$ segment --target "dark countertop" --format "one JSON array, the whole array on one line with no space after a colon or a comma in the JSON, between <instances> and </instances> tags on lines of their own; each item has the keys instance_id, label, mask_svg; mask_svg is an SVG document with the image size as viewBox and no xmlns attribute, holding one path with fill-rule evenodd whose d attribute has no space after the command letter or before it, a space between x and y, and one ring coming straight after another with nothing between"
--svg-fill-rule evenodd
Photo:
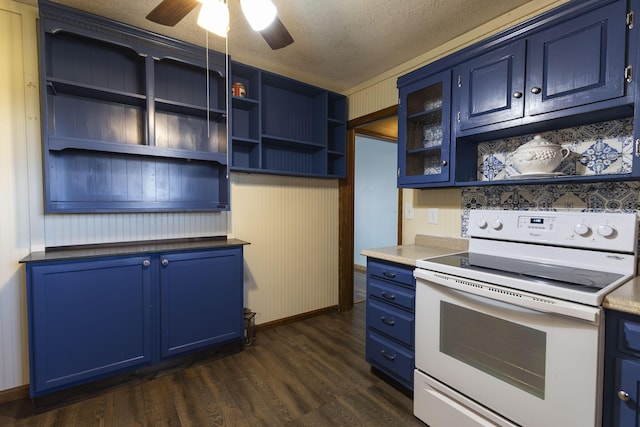
<instances>
[{"instance_id":1,"label":"dark countertop","mask_svg":"<svg viewBox=\"0 0 640 427\"><path fill-rule=\"evenodd\" d=\"M247 245L251 243L236 239L229 239L225 236L217 237L192 238L188 239L175 239L117 243L86 245L64 247L48 248L44 251L31 253L19 261L21 263L60 261L74 259L104 257L109 256L119 256L190 250L211 249Z\"/></svg>"}]
</instances>

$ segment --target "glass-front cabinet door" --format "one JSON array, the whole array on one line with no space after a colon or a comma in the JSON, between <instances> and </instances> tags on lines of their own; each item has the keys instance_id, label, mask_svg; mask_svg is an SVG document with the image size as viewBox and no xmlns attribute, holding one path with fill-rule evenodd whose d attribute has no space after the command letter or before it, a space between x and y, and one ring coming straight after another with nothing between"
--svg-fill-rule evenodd
<instances>
[{"instance_id":1,"label":"glass-front cabinet door","mask_svg":"<svg viewBox=\"0 0 640 427\"><path fill-rule=\"evenodd\" d=\"M451 76L449 70L398 88L400 95L398 141L398 187L419 187L423 184L446 183L450 180L450 149L450 92Z\"/></svg>"}]
</instances>

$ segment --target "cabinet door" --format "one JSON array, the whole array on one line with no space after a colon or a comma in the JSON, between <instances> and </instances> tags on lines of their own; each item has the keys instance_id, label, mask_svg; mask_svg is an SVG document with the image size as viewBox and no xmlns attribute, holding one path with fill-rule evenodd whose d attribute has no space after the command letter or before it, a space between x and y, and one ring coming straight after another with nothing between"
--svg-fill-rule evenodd
<instances>
[{"instance_id":1,"label":"cabinet door","mask_svg":"<svg viewBox=\"0 0 640 427\"><path fill-rule=\"evenodd\" d=\"M626 1L618 1L529 37L526 94L526 115L533 115L610 99L623 96L625 91L624 71L625 67L626 38Z\"/></svg>"},{"instance_id":2,"label":"cabinet door","mask_svg":"<svg viewBox=\"0 0 640 427\"><path fill-rule=\"evenodd\" d=\"M242 248L229 249L198 252L167 254L160 256L161 328L161 357L171 356L214 344L241 339L243 335L243 295Z\"/></svg>"},{"instance_id":3,"label":"cabinet door","mask_svg":"<svg viewBox=\"0 0 640 427\"><path fill-rule=\"evenodd\" d=\"M640 425L639 398L638 391L640 388L640 363L624 359L616 359L616 382L614 390L608 392L615 393L614 402L614 421L612 426L616 427L629 426L636 426ZM627 400L620 399L620 394L628 394Z\"/></svg>"},{"instance_id":4,"label":"cabinet door","mask_svg":"<svg viewBox=\"0 0 640 427\"><path fill-rule=\"evenodd\" d=\"M526 46L524 39L468 61L454 70L454 74L456 81L456 91L458 95L458 109L455 120L461 130L465 130L480 126L501 122L522 117L524 110L524 95L525 50Z\"/></svg>"},{"instance_id":5,"label":"cabinet door","mask_svg":"<svg viewBox=\"0 0 640 427\"><path fill-rule=\"evenodd\" d=\"M450 99L451 77L450 72L446 71L424 79L416 83L400 88L398 159L399 164L398 177L398 187L411 187L429 183L450 181L450 166L449 162L450 148Z\"/></svg>"},{"instance_id":6,"label":"cabinet door","mask_svg":"<svg viewBox=\"0 0 640 427\"><path fill-rule=\"evenodd\" d=\"M28 274L28 289L31 385L31 396L36 396L48 391L82 382L151 361L151 275L148 256L127 258L33 266Z\"/></svg>"}]
</instances>

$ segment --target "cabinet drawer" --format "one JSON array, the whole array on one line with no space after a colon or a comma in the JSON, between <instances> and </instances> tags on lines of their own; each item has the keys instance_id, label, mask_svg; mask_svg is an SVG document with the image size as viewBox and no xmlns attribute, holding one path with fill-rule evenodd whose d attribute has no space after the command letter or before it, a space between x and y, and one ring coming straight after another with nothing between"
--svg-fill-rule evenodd
<instances>
[{"instance_id":1,"label":"cabinet drawer","mask_svg":"<svg viewBox=\"0 0 640 427\"><path fill-rule=\"evenodd\" d=\"M401 311L393 308L389 305L377 303L372 301L368 301L367 306L367 323L368 327L372 328L408 345L414 347L414 319L413 315Z\"/></svg>"},{"instance_id":2,"label":"cabinet drawer","mask_svg":"<svg viewBox=\"0 0 640 427\"><path fill-rule=\"evenodd\" d=\"M374 278L369 279L367 292L370 297L378 298L383 300L386 302L394 304L414 312L415 302L415 291L392 285L386 282L381 281Z\"/></svg>"},{"instance_id":3,"label":"cabinet drawer","mask_svg":"<svg viewBox=\"0 0 640 427\"><path fill-rule=\"evenodd\" d=\"M640 322L636 322L624 319L625 320L621 320L619 325L621 338L619 341L619 350L636 354L640 353Z\"/></svg>"},{"instance_id":4,"label":"cabinet drawer","mask_svg":"<svg viewBox=\"0 0 640 427\"><path fill-rule=\"evenodd\" d=\"M367 264L367 275L378 277L400 283L408 286L415 287L415 280L413 276L413 268L410 267L406 268L399 266L373 261L369 261Z\"/></svg>"},{"instance_id":5,"label":"cabinet drawer","mask_svg":"<svg viewBox=\"0 0 640 427\"><path fill-rule=\"evenodd\" d=\"M367 331L367 335L366 356L369 363L377 367L382 368L391 374L399 377L406 382L412 383L415 360L413 352L403 348L399 345L371 331Z\"/></svg>"}]
</instances>

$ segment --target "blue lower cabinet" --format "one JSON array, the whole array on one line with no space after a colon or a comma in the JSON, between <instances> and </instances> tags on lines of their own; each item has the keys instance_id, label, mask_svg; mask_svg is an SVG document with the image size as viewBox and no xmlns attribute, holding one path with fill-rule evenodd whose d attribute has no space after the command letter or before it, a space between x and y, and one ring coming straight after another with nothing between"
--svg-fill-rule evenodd
<instances>
[{"instance_id":1,"label":"blue lower cabinet","mask_svg":"<svg viewBox=\"0 0 640 427\"><path fill-rule=\"evenodd\" d=\"M242 314L243 298L242 277L242 254L237 250L230 249L189 254L180 253L161 255L160 280L161 306L161 357L172 356L218 343L243 339L243 318Z\"/></svg>"},{"instance_id":2,"label":"blue lower cabinet","mask_svg":"<svg viewBox=\"0 0 640 427\"><path fill-rule=\"evenodd\" d=\"M634 426L640 426L640 316L611 310L606 310L605 315L605 348L603 408L603 426L619 427Z\"/></svg>"},{"instance_id":3,"label":"blue lower cabinet","mask_svg":"<svg viewBox=\"0 0 640 427\"><path fill-rule=\"evenodd\" d=\"M413 371L415 367L414 345L415 341L415 279L413 275L413 267L409 266L372 258L368 258L367 263L366 359L372 366L408 389L413 390Z\"/></svg>"},{"instance_id":4,"label":"blue lower cabinet","mask_svg":"<svg viewBox=\"0 0 640 427\"><path fill-rule=\"evenodd\" d=\"M27 299L29 322L30 395L34 397L147 365L156 363L165 358L224 343L243 340L243 265L242 246L219 249L175 252L162 254L70 259L41 262L27 262Z\"/></svg>"},{"instance_id":5,"label":"blue lower cabinet","mask_svg":"<svg viewBox=\"0 0 640 427\"><path fill-rule=\"evenodd\" d=\"M31 391L33 396L150 362L152 337L151 330L151 276L149 256L34 266L29 275L30 349Z\"/></svg>"}]
</instances>

